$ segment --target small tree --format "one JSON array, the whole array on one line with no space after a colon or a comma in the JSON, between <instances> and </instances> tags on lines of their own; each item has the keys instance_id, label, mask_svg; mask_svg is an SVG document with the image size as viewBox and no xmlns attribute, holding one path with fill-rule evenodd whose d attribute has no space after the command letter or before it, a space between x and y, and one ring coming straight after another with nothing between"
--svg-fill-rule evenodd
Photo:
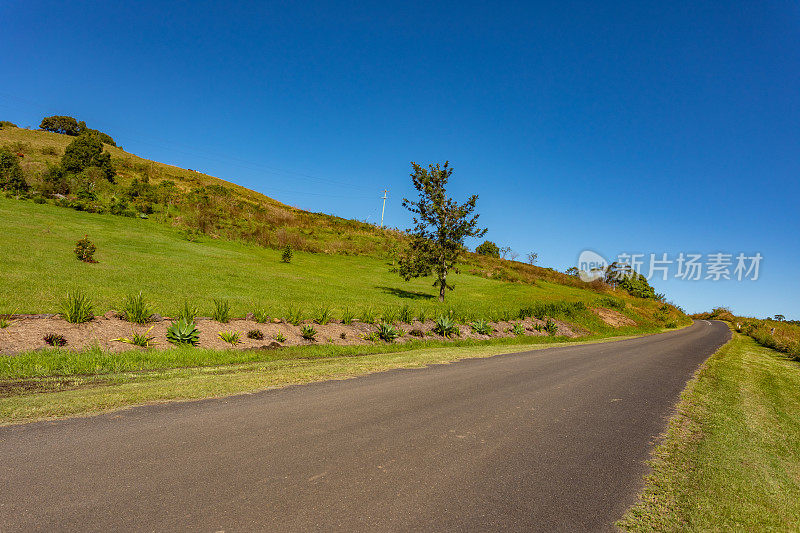
<instances>
[{"instance_id":1,"label":"small tree","mask_svg":"<svg viewBox=\"0 0 800 533\"><path fill-rule=\"evenodd\" d=\"M73 173L78 173L89 167L98 167L109 182L114 182L114 177L116 173L111 162L110 154L103 151L103 143L97 136L91 135L80 135L67 146L61 161L61 165L65 171Z\"/></svg>"},{"instance_id":2,"label":"small tree","mask_svg":"<svg viewBox=\"0 0 800 533\"><path fill-rule=\"evenodd\" d=\"M0 152L0 189L20 193L28 190L28 185L25 181L23 175L22 170L19 164L18 157L13 153L3 148Z\"/></svg>"},{"instance_id":3,"label":"small tree","mask_svg":"<svg viewBox=\"0 0 800 533\"><path fill-rule=\"evenodd\" d=\"M96 246L88 239L88 235L77 241L74 251L78 260L89 263L95 263L94 254L96 250Z\"/></svg>"},{"instance_id":4,"label":"small tree","mask_svg":"<svg viewBox=\"0 0 800 533\"><path fill-rule=\"evenodd\" d=\"M411 240L407 249L401 253L397 270L405 280L433 274L436 278L434 285L439 287L439 301L444 301L446 289L454 290L453 286L447 283L448 272L454 271L458 257L464 250L464 240L468 237L480 238L488 231L477 226L479 215L472 214L475 209L478 196L473 194L465 203L459 205L446 195L446 185L453 171L449 163L430 165L427 170L412 161L412 181L419 194L418 200L412 201L404 198L401 204L413 214L414 227L409 229Z\"/></svg>"},{"instance_id":5,"label":"small tree","mask_svg":"<svg viewBox=\"0 0 800 533\"><path fill-rule=\"evenodd\" d=\"M500 249L497 244L491 241L487 240L475 248L475 253L482 255L498 258L500 257Z\"/></svg>"},{"instance_id":6,"label":"small tree","mask_svg":"<svg viewBox=\"0 0 800 533\"><path fill-rule=\"evenodd\" d=\"M290 244L286 244L283 250L282 254L281 259L283 263L290 263L292 259L293 253L293 252L292 248Z\"/></svg>"},{"instance_id":7,"label":"small tree","mask_svg":"<svg viewBox=\"0 0 800 533\"><path fill-rule=\"evenodd\" d=\"M527 254L527 260L529 264L534 265L535 265L536 262L538 258L538 254L535 252L531 252Z\"/></svg>"}]
</instances>

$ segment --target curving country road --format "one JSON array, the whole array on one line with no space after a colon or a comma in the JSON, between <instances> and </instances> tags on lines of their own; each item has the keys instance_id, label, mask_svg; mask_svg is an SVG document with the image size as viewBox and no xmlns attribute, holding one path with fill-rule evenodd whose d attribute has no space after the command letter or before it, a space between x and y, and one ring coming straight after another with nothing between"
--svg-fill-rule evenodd
<instances>
[{"instance_id":1,"label":"curving country road","mask_svg":"<svg viewBox=\"0 0 800 533\"><path fill-rule=\"evenodd\" d=\"M609 343L553 348L412 370L397 370L341 381L331 381L214 400L146 406L99 416L0 428L0 531L317 531L455 530L580 531L607 530L636 498L653 438L662 432L683 387L699 365L731 337L723 323L699 321L688 328L659 335Z\"/></svg>"}]
</instances>

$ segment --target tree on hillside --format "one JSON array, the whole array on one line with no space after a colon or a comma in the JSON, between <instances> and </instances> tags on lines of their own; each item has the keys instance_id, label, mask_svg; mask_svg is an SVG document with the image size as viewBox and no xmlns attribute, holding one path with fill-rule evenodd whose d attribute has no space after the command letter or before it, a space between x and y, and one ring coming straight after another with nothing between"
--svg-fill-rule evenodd
<instances>
[{"instance_id":1,"label":"tree on hillside","mask_svg":"<svg viewBox=\"0 0 800 533\"><path fill-rule=\"evenodd\" d=\"M39 126L42 130L66 135L77 136L87 127L84 122L78 122L74 117L68 116L51 116L43 118Z\"/></svg>"},{"instance_id":2,"label":"tree on hillside","mask_svg":"<svg viewBox=\"0 0 800 533\"><path fill-rule=\"evenodd\" d=\"M779 321L785 321L785 315L780 314L776 314L774 317L774 320Z\"/></svg>"},{"instance_id":3,"label":"tree on hillside","mask_svg":"<svg viewBox=\"0 0 800 533\"><path fill-rule=\"evenodd\" d=\"M4 128L5 127L12 127L16 128L19 127L15 124L9 121L0 120L0 129Z\"/></svg>"},{"instance_id":4,"label":"tree on hillside","mask_svg":"<svg viewBox=\"0 0 800 533\"><path fill-rule=\"evenodd\" d=\"M74 117L68 116L52 116L43 118L40 124L40 129L51 132L73 136L86 135L93 135L97 137L104 143L116 146L114 139L109 135L98 130L87 127L85 121L78 121Z\"/></svg>"},{"instance_id":5,"label":"tree on hillside","mask_svg":"<svg viewBox=\"0 0 800 533\"><path fill-rule=\"evenodd\" d=\"M482 255L498 258L500 257L500 249L497 244L491 241L487 240L475 248L475 253Z\"/></svg>"},{"instance_id":6,"label":"tree on hillside","mask_svg":"<svg viewBox=\"0 0 800 533\"><path fill-rule=\"evenodd\" d=\"M6 149L0 150L0 189L13 192L23 192L28 190L28 184L25 182L18 158L15 154Z\"/></svg>"},{"instance_id":7,"label":"tree on hillside","mask_svg":"<svg viewBox=\"0 0 800 533\"><path fill-rule=\"evenodd\" d=\"M479 196L473 195L464 203L460 205L446 195L446 185L453 171L448 163L431 165L426 169L412 161L413 172L411 176L413 184L419 194L418 199L414 201L404 198L402 203L413 215L414 227L408 230L411 240L406 250L401 253L397 270L405 280L433 274L436 278L434 285L439 288L439 301L444 301L446 289L454 290L453 286L447 284L447 276L451 271L457 272L455 266L459 256L464 250L464 240L468 237L480 238L485 235L487 229L478 227L479 214L473 214Z\"/></svg>"},{"instance_id":8,"label":"tree on hillside","mask_svg":"<svg viewBox=\"0 0 800 533\"><path fill-rule=\"evenodd\" d=\"M538 253L534 252L529 252L526 257L529 264L534 266L538 258Z\"/></svg>"},{"instance_id":9,"label":"tree on hillside","mask_svg":"<svg viewBox=\"0 0 800 533\"><path fill-rule=\"evenodd\" d=\"M101 140L93 135L80 135L66 147L64 155L62 156L61 165L64 171L77 174L90 167L96 167L100 169L107 180L113 183L114 179L116 173L111 162L110 154L103 151L103 144Z\"/></svg>"}]
</instances>

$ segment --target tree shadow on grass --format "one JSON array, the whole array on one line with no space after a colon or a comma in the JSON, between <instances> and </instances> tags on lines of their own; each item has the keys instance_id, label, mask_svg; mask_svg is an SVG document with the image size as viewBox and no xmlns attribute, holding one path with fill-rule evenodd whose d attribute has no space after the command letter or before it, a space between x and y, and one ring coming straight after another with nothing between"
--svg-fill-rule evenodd
<instances>
[{"instance_id":1,"label":"tree shadow on grass","mask_svg":"<svg viewBox=\"0 0 800 533\"><path fill-rule=\"evenodd\" d=\"M409 291L404 289L393 287L379 286L375 286L380 290L385 293L394 295L401 298L414 299L418 300L423 299L433 299L435 295L431 295L431 294L413 291Z\"/></svg>"}]
</instances>

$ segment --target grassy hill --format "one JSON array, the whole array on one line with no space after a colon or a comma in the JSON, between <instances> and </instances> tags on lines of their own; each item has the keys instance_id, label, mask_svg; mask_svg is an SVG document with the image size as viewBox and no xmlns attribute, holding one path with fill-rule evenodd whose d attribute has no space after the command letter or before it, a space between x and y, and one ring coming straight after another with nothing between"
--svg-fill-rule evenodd
<instances>
[{"instance_id":1,"label":"grassy hill","mask_svg":"<svg viewBox=\"0 0 800 533\"><path fill-rule=\"evenodd\" d=\"M155 198L155 205L145 206L140 198L130 198L122 217L82 204L75 208L73 194L60 198L0 199L0 222L6 231L0 249L6 268L0 282L0 312L55 312L66 291L79 288L93 299L99 313L116 307L126 294L143 292L161 315L173 316L186 299L207 313L213 299L229 299L234 314L243 315L258 308L280 317L291 306L310 312L326 305L337 311L407 305L430 314L442 312L429 279L405 282L390 271L394 252L403 241L402 233L343 218L302 211L250 190L200 173L143 159L106 144L118 173L115 184L101 180L96 183L97 205L112 205L127 194L135 181L157 188L159 183L170 180L179 193L167 200ZM682 313L657 302L638 299L605 287L591 287L553 270L468 253L460 273L451 278L457 289L449 294L445 307L466 316L498 316L535 303L581 301L589 307L616 306L640 324L655 325L682 320ZM73 137L47 132L7 127L0 129L0 144L21 155L26 180L38 191L48 187L42 180L49 165L56 164ZM98 264L77 262L72 251L75 241L86 234L96 243ZM291 264L281 263L279 247L288 242L297 250ZM588 312L580 325L594 331L605 328L604 322ZM137 207L151 212L145 219Z\"/></svg>"}]
</instances>

